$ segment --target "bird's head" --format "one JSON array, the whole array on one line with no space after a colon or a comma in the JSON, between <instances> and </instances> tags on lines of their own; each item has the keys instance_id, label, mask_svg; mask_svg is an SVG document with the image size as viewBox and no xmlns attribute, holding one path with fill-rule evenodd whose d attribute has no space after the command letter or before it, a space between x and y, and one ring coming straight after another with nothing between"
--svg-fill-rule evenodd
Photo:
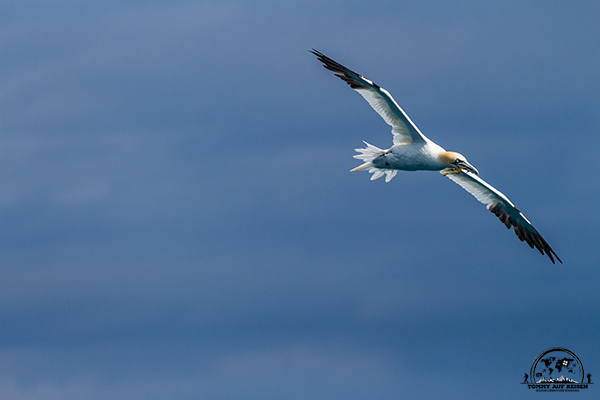
<instances>
[{"instance_id":1,"label":"bird's head","mask_svg":"<svg viewBox=\"0 0 600 400\"><path fill-rule=\"evenodd\" d=\"M479 174L478 170L469 163L464 156L459 153L455 152L444 152L440 155L440 159L447 165L446 168L451 168L464 169L478 175Z\"/></svg>"}]
</instances>

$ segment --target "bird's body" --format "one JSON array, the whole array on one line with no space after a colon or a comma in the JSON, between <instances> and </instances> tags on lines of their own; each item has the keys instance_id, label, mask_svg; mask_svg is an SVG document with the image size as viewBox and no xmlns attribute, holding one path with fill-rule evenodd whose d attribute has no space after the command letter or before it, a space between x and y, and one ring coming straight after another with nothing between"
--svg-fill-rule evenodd
<instances>
[{"instance_id":1,"label":"bird's body","mask_svg":"<svg viewBox=\"0 0 600 400\"><path fill-rule=\"evenodd\" d=\"M400 144L392 146L390 149L384 151L385 154L381 157L375 158L372 162L375 167L382 169L393 169L409 171L426 170L441 170L448 167L445 163L440 160L440 154L447 152L438 145L430 141L423 143Z\"/></svg>"},{"instance_id":2,"label":"bird's body","mask_svg":"<svg viewBox=\"0 0 600 400\"><path fill-rule=\"evenodd\" d=\"M509 228L513 227L520 240L526 242L532 248L537 248L542 254L546 254L554 264L554 257L563 263L543 238L525 217L503 194L478 177L479 172L459 153L447 151L423 135L415 125L387 91L368 79L343 66L320 52L313 49L312 53L316 55L326 68L332 71L366 99L376 112L392 127L393 139L393 147L384 150L367 143L365 148L355 149L360 154L353 156L364 163L351 171L368 170L372 174L371 181L386 175L386 183L395 176L398 170L409 171L425 170L438 171L458 184L474 196L492 212Z\"/></svg>"}]
</instances>

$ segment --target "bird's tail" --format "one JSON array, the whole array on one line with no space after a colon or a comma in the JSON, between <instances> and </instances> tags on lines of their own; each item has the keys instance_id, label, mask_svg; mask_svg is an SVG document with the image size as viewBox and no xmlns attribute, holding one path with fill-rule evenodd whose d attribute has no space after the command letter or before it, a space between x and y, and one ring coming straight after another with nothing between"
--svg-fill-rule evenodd
<instances>
[{"instance_id":1,"label":"bird's tail","mask_svg":"<svg viewBox=\"0 0 600 400\"><path fill-rule=\"evenodd\" d=\"M386 176L386 182L389 182L396 174L398 170L390 169L383 169L375 167L372 162L375 158L379 157L385 154L385 151L366 142L364 142L367 147L355 149L359 154L352 157L363 160L364 162L363 164L351 170L351 172L363 170L368 169L368 172L373 174L370 180L375 180L381 177L385 174Z\"/></svg>"}]
</instances>

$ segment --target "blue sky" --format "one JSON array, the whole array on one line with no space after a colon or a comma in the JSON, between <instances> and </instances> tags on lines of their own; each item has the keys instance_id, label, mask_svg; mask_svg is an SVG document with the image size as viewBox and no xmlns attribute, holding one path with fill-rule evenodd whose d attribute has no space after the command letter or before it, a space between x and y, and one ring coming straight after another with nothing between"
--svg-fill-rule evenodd
<instances>
[{"instance_id":1,"label":"blue sky","mask_svg":"<svg viewBox=\"0 0 600 400\"><path fill-rule=\"evenodd\" d=\"M540 397L519 385L535 357L546 348L560 346L576 352L587 371L600 379L600 305L597 239L599 167L593 163L600 148L599 5L593 2L539 1L470 2L336 1L198 1L140 2L7 1L0 5L1 88L0 100L0 392L5 399L348 399ZM359 95L323 67L308 50L315 48L388 89L425 135L445 148L463 153L489 183L505 193L528 217L565 263L557 266L521 242L467 192L435 172L399 173L390 183L370 182L368 173L348 173L359 162L351 157L364 140L383 148L391 146L391 130ZM577 398L597 398L595 386Z\"/></svg>"}]
</instances>

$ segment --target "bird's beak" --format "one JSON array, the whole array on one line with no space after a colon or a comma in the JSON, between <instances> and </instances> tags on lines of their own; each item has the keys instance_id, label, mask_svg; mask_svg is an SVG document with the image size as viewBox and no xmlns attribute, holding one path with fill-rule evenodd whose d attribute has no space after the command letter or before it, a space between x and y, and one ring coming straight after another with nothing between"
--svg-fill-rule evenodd
<instances>
[{"instance_id":1,"label":"bird's beak","mask_svg":"<svg viewBox=\"0 0 600 400\"><path fill-rule=\"evenodd\" d=\"M464 169L477 175L479 175L479 174L478 170L469 163L466 161L461 161L458 165L459 168Z\"/></svg>"},{"instance_id":2,"label":"bird's beak","mask_svg":"<svg viewBox=\"0 0 600 400\"><path fill-rule=\"evenodd\" d=\"M479 171L474 167L468 163L464 163L466 164L465 168L469 171L475 173L473 174L479 175Z\"/></svg>"}]
</instances>

